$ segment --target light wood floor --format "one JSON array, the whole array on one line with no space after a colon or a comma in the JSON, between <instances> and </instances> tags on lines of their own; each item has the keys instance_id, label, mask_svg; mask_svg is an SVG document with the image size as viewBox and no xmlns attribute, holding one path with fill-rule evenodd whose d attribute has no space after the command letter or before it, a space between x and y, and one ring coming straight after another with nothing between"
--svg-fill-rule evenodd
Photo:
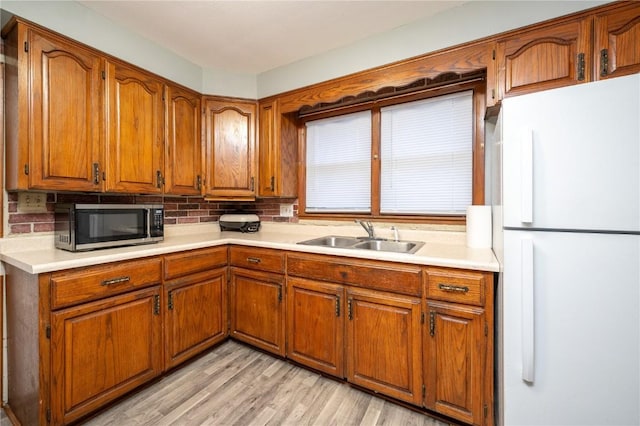
<instances>
[{"instance_id":1,"label":"light wood floor","mask_svg":"<svg viewBox=\"0 0 640 426\"><path fill-rule=\"evenodd\" d=\"M423 414L412 411L353 388L232 341L228 341L211 352L167 376L156 383L88 421L85 425L190 425L383 425L417 425L440 426L448 425Z\"/></svg>"}]
</instances>

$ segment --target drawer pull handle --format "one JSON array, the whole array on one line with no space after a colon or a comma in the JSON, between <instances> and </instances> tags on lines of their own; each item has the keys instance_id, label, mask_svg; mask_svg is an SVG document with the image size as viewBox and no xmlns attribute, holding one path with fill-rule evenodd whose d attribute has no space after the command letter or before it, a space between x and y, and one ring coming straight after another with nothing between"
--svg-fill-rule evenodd
<instances>
[{"instance_id":1,"label":"drawer pull handle","mask_svg":"<svg viewBox=\"0 0 640 426\"><path fill-rule=\"evenodd\" d=\"M466 286L459 286L444 284L439 284L439 289L443 291L452 292L467 293L470 289Z\"/></svg>"},{"instance_id":2,"label":"drawer pull handle","mask_svg":"<svg viewBox=\"0 0 640 426\"><path fill-rule=\"evenodd\" d=\"M260 258L252 257L248 257L247 260L248 263L258 264L262 261L261 260Z\"/></svg>"},{"instance_id":3,"label":"drawer pull handle","mask_svg":"<svg viewBox=\"0 0 640 426\"><path fill-rule=\"evenodd\" d=\"M124 277L113 278L115 279L103 280L101 283L102 286L107 286L115 284L117 284L130 281L130 277L128 276L122 276Z\"/></svg>"}]
</instances>

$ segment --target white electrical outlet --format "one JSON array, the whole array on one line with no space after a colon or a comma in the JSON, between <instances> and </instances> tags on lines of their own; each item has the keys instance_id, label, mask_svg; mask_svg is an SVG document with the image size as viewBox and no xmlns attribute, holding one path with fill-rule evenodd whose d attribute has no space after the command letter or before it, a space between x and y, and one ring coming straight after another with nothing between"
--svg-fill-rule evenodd
<instances>
[{"instance_id":1,"label":"white electrical outlet","mask_svg":"<svg viewBox=\"0 0 640 426\"><path fill-rule=\"evenodd\" d=\"M281 204L280 207L280 216L283 217L293 217L293 204Z\"/></svg>"},{"instance_id":2,"label":"white electrical outlet","mask_svg":"<svg viewBox=\"0 0 640 426\"><path fill-rule=\"evenodd\" d=\"M17 209L19 213L43 213L47 212L46 205L46 199L47 195L45 193L29 192L18 192L18 202Z\"/></svg>"}]
</instances>

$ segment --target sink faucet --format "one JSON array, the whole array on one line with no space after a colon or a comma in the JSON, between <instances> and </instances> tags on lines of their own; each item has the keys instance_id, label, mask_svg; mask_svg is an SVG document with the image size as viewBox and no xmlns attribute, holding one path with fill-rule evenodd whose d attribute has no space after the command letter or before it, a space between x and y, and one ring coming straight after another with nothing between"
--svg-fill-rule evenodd
<instances>
[{"instance_id":1,"label":"sink faucet","mask_svg":"<svg viewBox=\"0 0 640 426\"><path fill-rule=\"evenodd\" d=\"M399 235L398 228L396 226L392 226L391 229L394 233L394 241L398 242L399 240Z\"/></svg>"},{"instance_id":2,"label":"sink faucet","mask_svg":"<svg viewBox=\"0 0 640 426\"><path fill-rule=\"evenodd\" d=\"M374 239L375 237L374 228L373 224L369 221L364 221L356 219L355 222L359 224L367 231L368 235L369 238Z\"/></svg>"}]
</instances>

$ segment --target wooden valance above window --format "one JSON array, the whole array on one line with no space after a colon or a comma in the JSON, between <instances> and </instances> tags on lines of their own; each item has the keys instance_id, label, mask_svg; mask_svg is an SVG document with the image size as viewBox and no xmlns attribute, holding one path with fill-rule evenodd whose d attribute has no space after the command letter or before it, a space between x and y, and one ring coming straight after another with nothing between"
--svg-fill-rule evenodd
<instances>
[{"instance_id":1,"label":"wooden valance above window","mask_svg":"<svg viewBox=\"0 0 640 426\"><path fill-rule=\"evenodd\" d=\"M387 100L396 97L423 92L444 87L473 81L484 80L486 76L486 70L465 73L445 72L433 78L422 78L406 85L394 87L390 86L384 87L376 91L366 91L359 94L346 96L334 102L321 102L314 105L305 105L300 108L298 112L298 117L306 117L325 112L343 109L343 108L372 103L382 100Z\"/></svg>"}]
</instances>

